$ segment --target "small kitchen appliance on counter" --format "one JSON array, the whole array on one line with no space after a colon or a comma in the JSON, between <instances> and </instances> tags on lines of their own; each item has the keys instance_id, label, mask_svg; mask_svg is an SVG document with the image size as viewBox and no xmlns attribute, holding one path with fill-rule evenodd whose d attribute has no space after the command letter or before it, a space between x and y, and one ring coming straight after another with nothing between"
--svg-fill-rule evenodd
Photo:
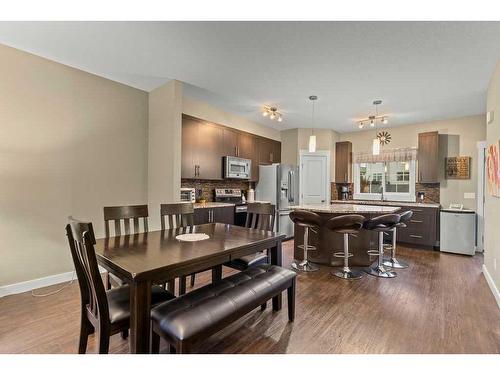
<instances>
[{"instance_id":1,"label":"small kitchen appliance on counter","mask_svg":"<svg viewBox=\"0 0 500 375\"><path fill-rule=\"evenodd\" d=\"M180 191L180 201L183 202L188 202L195 203L196 201L196 189L194 188L181 188Z\"/></svg>"},{"instance_id":2,"label":"small kitchen appliance on counter","mask_svg":"<svg viewBox=\"0 0 500 375\"><path fill-rule=\"evenodd\" d=\"M463 205L451 204L449 208L442 208L440 214L440 251L460 254L471 255L475 255L476 233L476 214L474 210L463 209Z\"/></svg>"},{"instance_id":3,"label":"small kitchen appliance on counter","mask_svg":"<svg viewBox=\"0 0 500 375\"><path fill-rule=\"evenodd\" d=\"M348 200L349 200L349 187L345 185L343 185L341 186L340 195L340 199L345 201Z\"/></svg>"}]
</instances>

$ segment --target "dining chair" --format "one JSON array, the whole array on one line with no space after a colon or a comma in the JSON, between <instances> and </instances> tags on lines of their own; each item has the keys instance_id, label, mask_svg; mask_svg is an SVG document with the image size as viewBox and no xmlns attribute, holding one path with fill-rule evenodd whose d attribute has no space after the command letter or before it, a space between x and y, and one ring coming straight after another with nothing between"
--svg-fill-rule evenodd
<instances>
[{"instance_id":1,"label":"dining chair","mask_svg":"<svg viewBox=\"0 0 500 375\"><path fill-rule=\"evenodd\" d=\"M122 236L122 225L124 230L124 235L140 233L140 220L143 224L143 231L148 232L148 205L132 205L130 206L119 206L103 207L105 227L105 238L109 238L113 236ZM108 272L106 277L107 285L107 289L111 289L111 280L117 285L123 285L123 281L115 275L111 274ZM114 233L112 236L110 228L114 228ZM133 228L131 225L132 222Z\"/></svg>"},{"instance_id":2,"label":"dining chair","mask_svg":"<svg viewBox=\"0 0 500 375\"><path fill-rule=\"evenodd\" d=\"M105 290L97 262L94 246L96 242L92 223L80 221L69 217L66 229L69 245L80 289L81 303L81 321L78 354L86 353L88 337L91 333L98 332L98 354L108 354L110 336L120 332L123 338L127 337L130 324L130 294L129 285L122 286L109 290ZM176 298L171 293L158 286L153 286L151 292L151 306Z\"/></svg>"},{"instance_id":3,"label":"dining chair","mask_svg":"<svg viewBox=\"0 0 500 375\"><path fill-rule=\"evenodd\" d=\"M274 227L275 217L275 205L268 203L248 203L245 227L259 230L272 231ZM258 252L258 253L245 256L244 257L232 260L224 264L224 265L241 271L253 266L268 263L268 256L267 252Z\"/></svg>"},{"instance_id":4,"label":"dining chair","mask_svg":"<svg viewBox=\"0 0 500 375\"><path fill-rule=\"evenodd\" d=\"M174 203L172 204L161 204L160 208L161 226L162 230L182 228L194 226L194 205L191 203ZM187 276L181 276L179 279L179 295L186 294L186 284ZM189 275L190 277L190 285L193 289L195 282L195 273ZM175 290L175 281L169 281L169 290ZM205 270L200 272L207 271Z\"/></svg>"}]
</instances>

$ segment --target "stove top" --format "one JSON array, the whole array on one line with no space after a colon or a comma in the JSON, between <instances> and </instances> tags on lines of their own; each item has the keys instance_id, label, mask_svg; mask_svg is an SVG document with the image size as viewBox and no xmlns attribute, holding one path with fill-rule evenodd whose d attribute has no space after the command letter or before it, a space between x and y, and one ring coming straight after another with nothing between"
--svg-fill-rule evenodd
<instances>
[{"instance_id":1,"label":"stove top","mask_svg":"<svg viewBox=\"0 0 500 375\"><path fill-rule=\"evenodd\" d=\"M240 189L215 189L215 201L218 202L227 202L237 204L243 204L242 197L242 190Z\"/></svg>"}]
</instances>

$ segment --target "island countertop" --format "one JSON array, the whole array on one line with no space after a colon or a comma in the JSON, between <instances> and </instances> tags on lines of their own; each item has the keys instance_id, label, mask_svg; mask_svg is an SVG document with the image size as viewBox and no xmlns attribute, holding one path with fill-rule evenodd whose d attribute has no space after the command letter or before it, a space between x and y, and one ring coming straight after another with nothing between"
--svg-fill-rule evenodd
<instances>
[{"instance_id":1,"label":"island countertop","mask_svg":"<svg viewBox=\"0 0 500 375\"><path fill-rule=\"evenodd\" d=\"M386 206L414 207L431 208L435 208L439 209L441 207L439 203L431 203L409 202L403 201L399 202L395 201L383 201L361 200L332 200L331 203L334 204L342 203L343 204L354 204Z\"/></svg>"},{"instance_id":2,"label":"island countertop","mask_svg":"<svg viewBox=\"0 0 500 375\"><path fill-rule=\"evenodd\" d=\"M296 206L290 207L294 210L303 210L310 211L318 213L339 214L387 214L394 213L401 209L401 207L391 206L378 206L358 204L334 203L329 205L311 205L313 204Z\"/></svg>"}]
</instances>

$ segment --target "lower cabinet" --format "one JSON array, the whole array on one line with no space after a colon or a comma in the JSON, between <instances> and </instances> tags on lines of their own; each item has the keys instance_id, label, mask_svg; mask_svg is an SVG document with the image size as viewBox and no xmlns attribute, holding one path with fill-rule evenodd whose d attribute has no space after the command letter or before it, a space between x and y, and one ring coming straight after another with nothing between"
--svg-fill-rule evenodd
<instances>
[{"instance_id":1,"label":"lower cabinet","mask_svg":"<svg viewBox=\"0 0 500 375\"><path fill-rule=\"evenodd\" d=\"M196 208L194 211L194 224L199 225L209 223L215 223L234 224L234 206L223 206L225 207L202 208Z\"/></svg>"},{"instance_id":2,"label":"lower cabinet","mask_svg":"<svg viewBox=\"0 0 500 375\"><path fill-rule=\"evenodd\" d=\"M414 213L408 223L406 228L398 228L397 233L397 240L398 242L431 247L438 246L439 242L439 209L435 208L424 208L404 207L397 213L401 213L410 210Z\"/></svg>"}]
</instances>

